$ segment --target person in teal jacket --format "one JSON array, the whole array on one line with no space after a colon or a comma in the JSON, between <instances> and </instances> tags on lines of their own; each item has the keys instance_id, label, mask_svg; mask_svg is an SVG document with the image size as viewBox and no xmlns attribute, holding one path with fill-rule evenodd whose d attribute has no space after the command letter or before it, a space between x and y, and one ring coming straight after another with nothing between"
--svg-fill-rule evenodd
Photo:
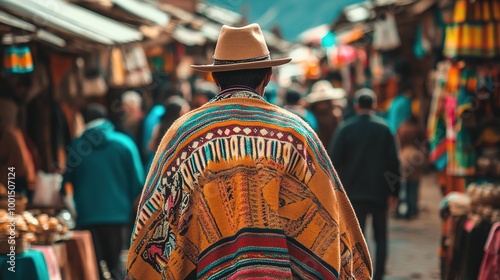
<instances>
[{"instance_id":1,"label":"person in teal jacket","mask_svg":"<svg viewBox=\"0 0 500 280\"><path fill-rule=\"evenodd\" d=\"M73 198L77 216L76 221L77 229L91 231L96 256L100 270L103 259L110 272L116 276L118 275L119 259L124 242L124 237L132 218L134 200L141 194L144 181L144 173L138 150L132 139L128 136L115 130L110 121L106 119L107 113L106 108L99 104L91 104L82 112L87 127L81 136L73 140L68 149L66 168L64 178L64 184L71 183L73 187ZM105 270L101 270L102 276Z\"/></svg>"},{"instance_id":2,"label":"person in teal jacket","mask_svg":"<svg viewBox=\"0 0 500 280\"><path fill-rule=\"evenodd\" d=\"M399 128L406 120L408 120L412 113L412 101L413 91L409 82L400 82L400 92L393 100L387 112L386 116L386 120L392 134L396 135Z\"/></svg>"}]
</instances>

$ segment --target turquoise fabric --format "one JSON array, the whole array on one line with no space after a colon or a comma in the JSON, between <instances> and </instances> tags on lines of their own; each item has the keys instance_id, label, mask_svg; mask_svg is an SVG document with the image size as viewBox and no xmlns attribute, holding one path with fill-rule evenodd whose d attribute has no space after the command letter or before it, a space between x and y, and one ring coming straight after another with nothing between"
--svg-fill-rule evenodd
<instances>
[{"instance_id":1,"label":"turquoise fabric","mask_svg":"<svg viewBox=\"0 0 500 280\"><path fill-rule=\"evenodd\" d=\"M407 95L400 94L394 98L387 112L386 116L386 120L389 127L393 135L395 135L400 125L411 116L412 112L411 104L411 100Z\"/></svg>"},{"instance_id":2,"label":"turquoise fabric","mask_svg":"<svg viewBox=\"0 0 500 280\"><path fill-rule=\"evenodd\" d=\"M47 266L46 261L41 251L33 250L28 250L21 254L15 256L15 272L10 271L11 264L9 264L10 256L0 255L0 267L1 275L0 279L13 280L49 280L49 274Z\"/></svg>"},{"instance_id":3,"label":"turquoise fabric","mask_svg":"<svg viewBox=\"0 0 500 280\"><path fill-rule=\"evenodd\" d=\"M132 139L125 134L115 131L113 125L107 120L85 131L81 136L72 142L68 151L67 168L64 178L64 182L72 182L74 189L74 198L77 215L77 226L85 226L103 224L126 224L130 223L133 202L141 192L144 181L144 172L138 151Z\"/></svg>"},{"instance_id":4,"label":"turquoise fabric","mask_svg":"<svg viewBox=\"0 0 500 280\"><path fill-rule=\"evenodd\" d=\"M147 172L149 169L154 158L155 152L149 150L148 144L151 140L153 132L155 126L160 123L162 117L166 111L164 105L154 105L150 111L144 119L143 123L142 140L141 152L144 158L144 170Z\"/></svg>"},{"instance_id":5,"label":"turquoise fabric","mask_svg":"<svg viewBox=\"0 0 500 280\"><path fill-rule=\"evenodd\" d=\"M423 45L423 35L424 37L423 30L423 24L421 23L419 23L417 28L417 32L415 38L415 42L413 46L413 50L414 56L418 59L423 59L427 53Z\"/></svg>"}]
</instances>

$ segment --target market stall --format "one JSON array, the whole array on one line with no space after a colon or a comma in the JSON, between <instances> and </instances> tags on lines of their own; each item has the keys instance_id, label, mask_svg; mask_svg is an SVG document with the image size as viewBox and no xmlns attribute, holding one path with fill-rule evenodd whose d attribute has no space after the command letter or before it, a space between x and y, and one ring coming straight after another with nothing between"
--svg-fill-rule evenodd
<instances>
[{"instance_id":1,"label":"market stall","mask_svg":"<svg viewBox=\"0 0 500 280\"><path fill-rule=\"evenodd\" d=\"M455 279L459 274L469 279L491 279L484 275L494 270L498 271L498 264L484 265L487 259L498 237L494 232L500 221L500 207L498 203L500 190L500 56L500 3L496 1L465 1L459 0L452 3L444 13L445 17L444 60L438 63L433 78L435 80L428 129L431 150L430 159L440 172L441 184L445 198L442 203L443 233L440 251L443 279Z\"/></svg>"}]
</instances>

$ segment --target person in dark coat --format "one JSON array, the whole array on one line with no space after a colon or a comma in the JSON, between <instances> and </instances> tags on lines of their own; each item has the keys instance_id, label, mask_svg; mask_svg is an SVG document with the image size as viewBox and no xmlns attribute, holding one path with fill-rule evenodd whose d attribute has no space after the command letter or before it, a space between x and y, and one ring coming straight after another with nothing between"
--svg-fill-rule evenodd
<instances>
[{"instance_id":1,"label":"person in dark coat","mask_svg":"<svg viewBox=\"0 0 500 280\"><path fill-rule=\"evenodd\" d=\"M356 92L354 101L357 115L345 121L337 130L329 146L328 152L348 195L350 199L363 232L365 231L365 222L369 213L372 217L376 246L374 280L381 279L384 274L387 252L387 237L388 203L390 197L398 195L400 178L398 153L395 139L386 123L380 118L375 116L376 96L372 90L365 88Z\"/></svg>"}]
</instances>

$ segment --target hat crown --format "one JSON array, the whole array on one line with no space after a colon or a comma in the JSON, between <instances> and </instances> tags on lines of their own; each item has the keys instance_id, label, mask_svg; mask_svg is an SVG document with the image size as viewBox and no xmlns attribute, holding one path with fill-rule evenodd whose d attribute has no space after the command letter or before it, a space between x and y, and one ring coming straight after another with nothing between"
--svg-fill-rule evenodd
<instances>
[{"instance_id":1,"label":"hat crown","mask_svg":"<svg viewBox=\"0 0 500 280\"><path fill-rule=\"evenodd\" d=\"M231 27L226 25L222 26L218 40L214 52L214 59L219 60L231 60L233 61L254 59L269 56L269 52L264 36L260 27L258 24L252 24L242 27Z\"/></svg>"},{"instance_id":2,"label":"hat crown","mask_svg":"<svg viewBox=\"0 0 500 280\"><path fill-rule=\"evenodd\" d=\"M222 26L215 49L213 57L213 63L208 65L191 65L195 70L205 72L218 72L269 68L285 64L291 61L291 58L285 58L271 59L270 55L262 30L258 24L251 24L243 27L231 27L226 25Z\"/></svg>"},{"instance_id":3,"label":"hat crown","mask_svg":"<svg viewBox=\"0 0 500 280\"><path fill-rule=\"evenodd\" d=\"M341 88L335 88L329 81L321 80L312 85L311 91L308 97L309 103L313 103L317 102L322 101L332 100L345 98L346 94L345 90Z\"/></svg>"},{"instance_id":4,"label":"hat crown","mask_svg":"<svg viewBox=\"0 0 500 280\"><path fill-rule=\"evenodd\" d=\"M334 88L331 83L325 80L320 80L313 84L311 91L312 92L329 92L334 89Z\"/></svg>"}]
</instances>

